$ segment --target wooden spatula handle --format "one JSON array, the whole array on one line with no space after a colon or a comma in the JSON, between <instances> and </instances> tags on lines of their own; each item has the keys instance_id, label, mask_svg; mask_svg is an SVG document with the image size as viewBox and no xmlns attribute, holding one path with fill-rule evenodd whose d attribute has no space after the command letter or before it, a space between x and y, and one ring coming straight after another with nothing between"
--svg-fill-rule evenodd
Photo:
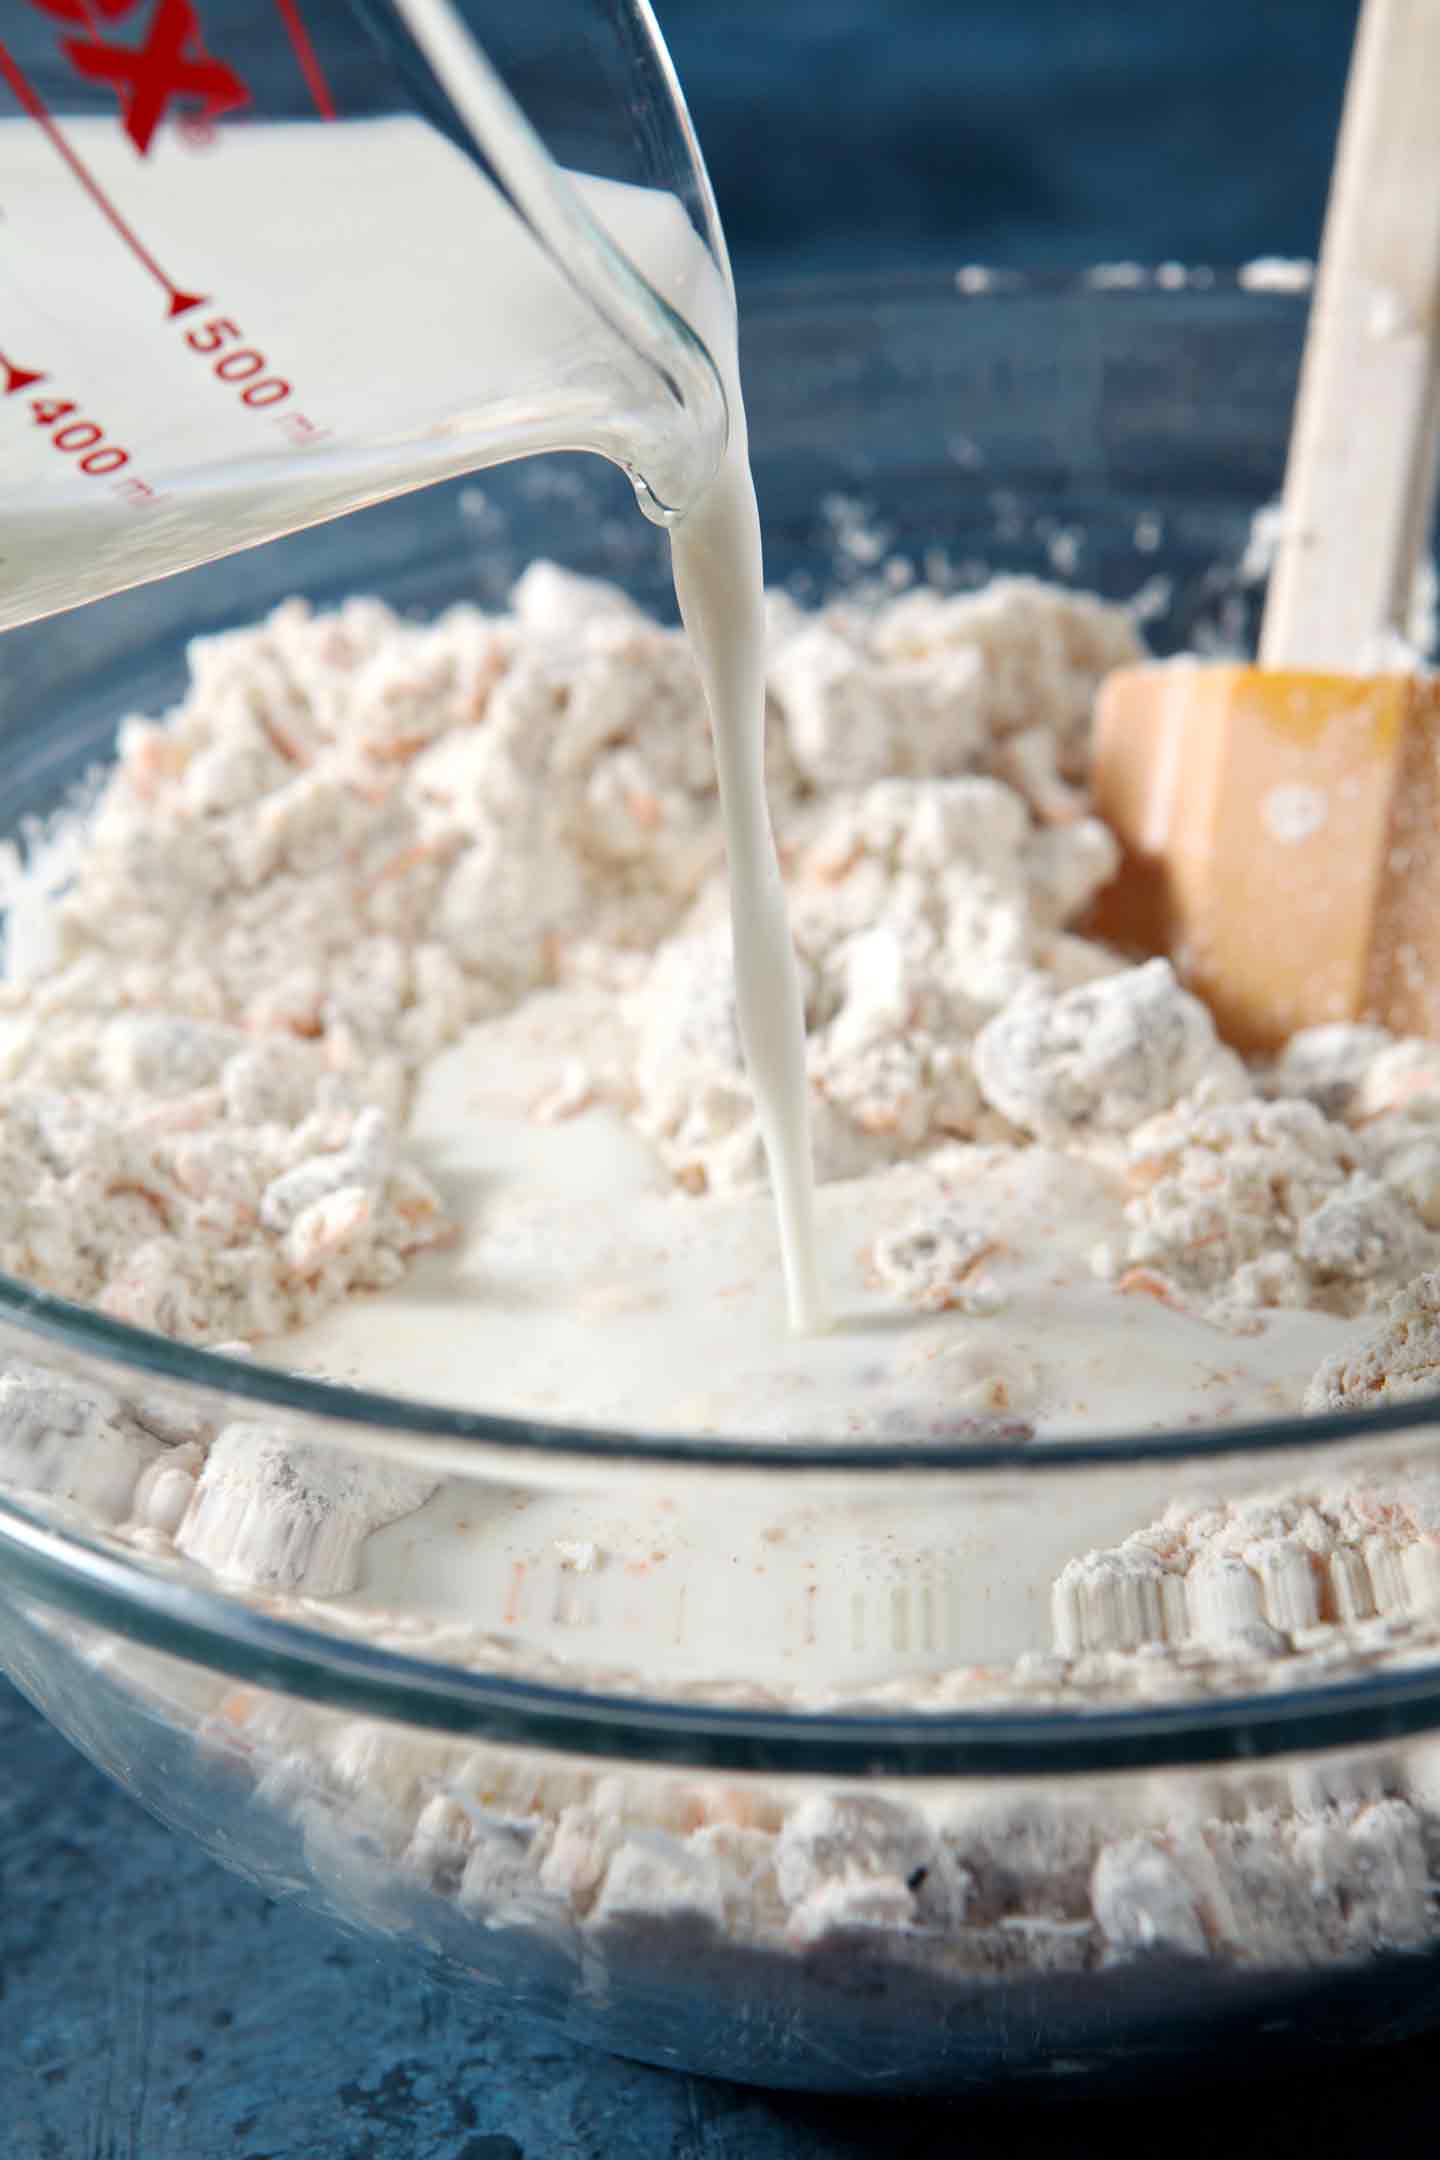
<instances>
[{"instance_id":1,"label":"wooden spatula handle","mask_svg":"<svg viewBox=\"0 0 1440 2160\"><path fill-rule=\"evenodd\" d=\"M1394 666L1395 635L1405 627L1414 566L1431 530L1436 486L1437 354L1440 350L1440 0L1365 0L1350 73L1287 467L1281 539L1266 609L1259 657L1264 668L1364 672Z\"/></svg>"}]
</instances>

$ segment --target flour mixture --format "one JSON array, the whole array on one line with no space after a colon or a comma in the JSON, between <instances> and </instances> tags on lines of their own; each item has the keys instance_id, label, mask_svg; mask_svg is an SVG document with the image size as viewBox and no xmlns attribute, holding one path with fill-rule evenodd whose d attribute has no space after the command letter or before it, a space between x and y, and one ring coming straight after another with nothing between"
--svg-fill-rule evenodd
<instances>
[{"instance_id":1,"label":"flour mixture","mask_svg":"<svg viewBox=\"0 0 1440 2160\"><path fill-rule=\"evenodd\" d=\"M115 773L12 874L5 1096L0 1119L0 1259L11 1274L124 1320L347 1384L580 1427L790 1440L1045 1444L1086 1435L1231 1424L1427 1388L1440 1249L1440 1061L1432 1046L1353 1026L1312 1029L1268 1068L1246 1068L1162 961L1135 966L1083 935L1084 910L1115 867L1114 841L1085 807L1086 725L1097 681L1138 647L1124 612L1021 579L950 598L923 589L804 614L777 594L756 646L770 705L769 760L806 1014L820 1265L835 1325L790 1333L761 1130L735 1015L721 810L701 682L688 645L609 588L536 564L501 617L462 608L423 628L366 601L319 618L293 603L259 627L196 643L190 693L168 718L127 724ZM568 1552L650 1563L685 1539L556 1502L463 1534L424 1481L314 1463L306 1477L252 1425L182 1459L136 1441L128 1487L103 1417L39 1461L23 1383L13 1376L6 1473L143 1524L228 1581L328 1594L353 1590L367 1567L382 1602L554 1638ZM908 1641L918 1669L1036 1647L1048 1582L1145 1521L1138 1486L1032 1536L1030 1577L970 1610L952 1524L939 1577L928 1510L897 1535L905 1614L827 1622L835 1667L796 1675L816 1637L817 1557L865 1603L846 1525L784 1541L748 1665L757 1681L875 1681ZM674 1678L705 1679L716 1643L693 1613L675 1636ZM1093 1597L1077 1643L1130 1650L1146 1630L1097 1620ZM592 1650L619 1650L604 1594L590 1587ZM750 1035L788 1055L786 1025L752 1006ZM695 1572L627 1607L645 1626ZM928 1581L931 1617L904 1616Z\"/></svg>"},{"instance_id":2,"label":"flour mixture","mask_svg":"<svg viewBox=\"0 0 1440 2160\"><path fill-rule=\"evenodd\" d=\"M282 1364L508 1415L748 1436L965 1437L994 1420L1048 1437L1239 1420L1401 1388L1405 1376L1368 1346L1389 1302L1440 1260L1440 1056L1363 1026L1312 1029L1268 1069L1246 1068L1161 961L1134 967L1082 934L1085 907L1115 868L1114 841L1084 805L1085 736L1095 683L1137 643L1121 611L1021 580L950 599L926 591L804 615L774 596L765 637L771 768L808 1029L808 1089L832 1333L788 1337L758 1114L736 1027L720 809L704 703L688 646L607 588L537 564L502 617L462 609L420 628L367 601L318 618L292 603L259 628L196 643L191 692L168 719L127 723L116 773L12 875L0 1189L0 1255L10 1273L125 1320L203 1344L245 1339Z\"/></svg>"},{"instance_id":3,"label":"flour mixture","mask_svg":"<svg viewBox=\"0 0 1440 2160\"><path fill-rule=\"evenodd\" d=\"M828 1332L790 1332L762 1130L735 1023L719 797L701 684L688 645L609 588L536 564L501 617L463 608L421 627L364 600L318 618L294 602L257 628L197 642L183 704L123 730L117 768L10 869L5 1089L0 1111L0 1263L36 1286L139 1325L349 1384L591 1428L1052 1451L1074 1436L1222 1424L1427 1393L1440 1343L1440 1061L1433 1046L1350 1025L1311 1030L1265 1068L1243 1065L1162 962L1133 966L1083 934L1116 848L1085 804L1086 727L1097 682L1138 647L1124 612L1022 579L951 597L920 589L806 613L772 595L764 631L769 776L799 960ZM1435 1480L1402 1460L1321 1484L1174 1501L1166 1466L1057 1486L1057 1502L946 1486L799 1498L683 1484L575 1492L452 1481L292 1437L260 1416L203 1429L162 1404L16 1362L0 1379L0 1475L133 1549L288 1617L464 1667L632 1691L798 1707L1070 1704L1286 1687L1432 1651L1440 1594ZM1028 1832L871 1801L652 1796L578 1774L536 1784L485 1748L461 1752L208 1685L184 1706L139 1652L116 1651L117 1672L247 1760L277 1805L307 1791L310 1863L356 1884L352 1832L429 1893L602 1933L641 1914L771 1945L928 1932L963 1971L1128 1954L1148 1943L1279 1962L1309 1955L1317 1837L1336 1884L1335 1955L1415 1934L1430 1797L1260 1794L1226 1803L1246 1831L1181 1832L1165 1794ZM1289 1902L1266 1936L1217 1929L1214 1882L1256 1866ZM1006 1849L1034 1862L994 1923Z\"/></svg>"}]
</instances>

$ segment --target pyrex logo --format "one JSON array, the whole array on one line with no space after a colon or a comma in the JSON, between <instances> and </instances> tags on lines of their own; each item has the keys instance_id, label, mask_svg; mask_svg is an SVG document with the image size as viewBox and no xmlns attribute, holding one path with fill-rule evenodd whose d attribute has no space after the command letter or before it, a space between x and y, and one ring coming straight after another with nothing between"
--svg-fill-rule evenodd
<instances>
[{"instance_id":1,"label":"pyrex logo","mask_svg":"<svg viewBox=\"0 0 1440 2160\"><path fill-rule=\"evenodd\" d=\"M118 98L124 131L144 156L172 101L200 102L199 118L208 122L249 102L249 89L233 68L207 52L193 0L159 0L145 21L145 0L30 0L31 6L82 33L61 38L62 51L79 77L109 86ZM138 43L129 34L132 30L139 31Z\"/></svg>"}]
</instances>

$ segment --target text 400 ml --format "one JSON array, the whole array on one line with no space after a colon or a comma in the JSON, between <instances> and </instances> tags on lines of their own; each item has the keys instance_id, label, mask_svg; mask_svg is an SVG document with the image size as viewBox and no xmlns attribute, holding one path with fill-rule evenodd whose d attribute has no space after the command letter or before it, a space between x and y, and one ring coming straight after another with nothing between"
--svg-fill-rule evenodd
<instances>
[{"instance_id":1,"label":"text 400 ml","mask_svg":"<svg viewBox=\"0 0 1440 2160\"><path fill-rule=\"evenodd\" d=\"M28 400L34 424L51 431L51 446L64 456L74 459L76 470L91 477L112 476L130 463L130 452L107 440L100 424L86 417L74 401L62 397L40 395ZM146 482L133 478L117 484L118 490L134 501L148 500L154 493Z\"/></svg>"},{"instance_id":2,"label":"text 400 ml","mask_svg":"<svg viewBox=\"0 0 1440 2160\"><path fill-rule=\"evenodd\" d=\"M270 372L268 359L257 347L234 342L243 339L245 332L230 318L213 317L185 331L186 344L196 353L213 358L213 372L221 381L235 387L242 402L253 410L278 406L293 396L290 382ZM298 413L279 416L288 433L300 440L316 439L326 432Z\"/></svg>"}]
</instances>

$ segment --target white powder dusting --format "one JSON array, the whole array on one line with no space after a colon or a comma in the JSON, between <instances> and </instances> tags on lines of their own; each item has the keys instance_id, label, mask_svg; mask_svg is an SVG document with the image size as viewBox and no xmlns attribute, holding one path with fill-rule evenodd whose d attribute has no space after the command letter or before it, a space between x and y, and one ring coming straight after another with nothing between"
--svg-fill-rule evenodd
<instances>
[{"instance_id":1,"label":"white powder dusting","mask_svg":"<svg viewBox=\"0 0 1440 2160\"><path fill-rule=\"evenodd\" d=\"M1289 258L1269 256L1257 258L1239 268L1237 275L1240 286L1249 291L1288 294L1309 293L1314 277L1314 262L1307 258Z\"/></svg>"}]
</instances>

